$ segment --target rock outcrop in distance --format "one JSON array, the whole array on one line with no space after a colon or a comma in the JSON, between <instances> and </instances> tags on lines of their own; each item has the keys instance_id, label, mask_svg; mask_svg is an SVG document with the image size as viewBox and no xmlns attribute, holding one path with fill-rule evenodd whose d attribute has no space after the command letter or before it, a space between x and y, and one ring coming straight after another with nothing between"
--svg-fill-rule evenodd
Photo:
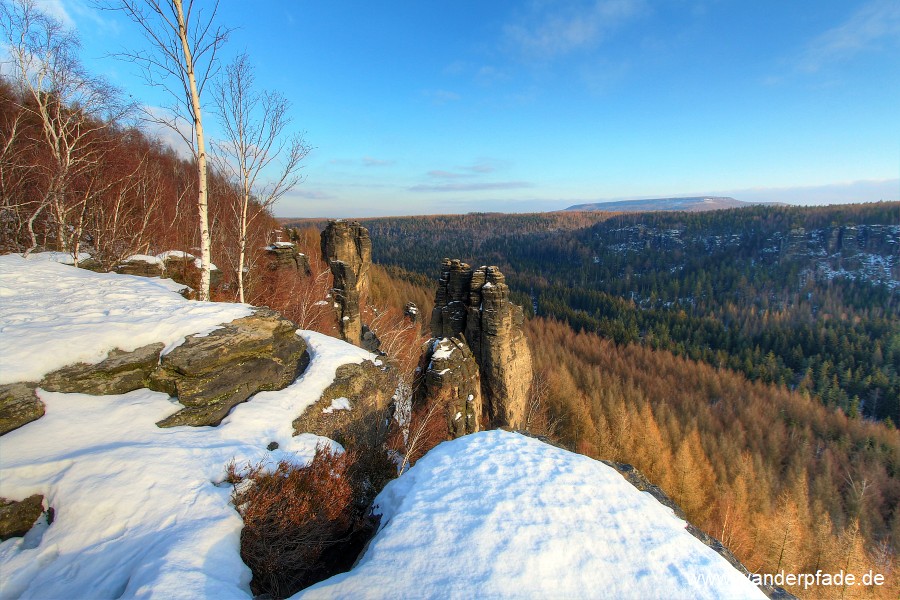
<instances>
[{"instance_id":1,"label":"rock outcrop in distance","mask_svg":"<svg viewBox=\"0 0 900 600\"><path fill-rule=\"evenodd\" d=\"M295 244L291 242L283 242L279 241L265 247L268 260L267 268L272 271L295 271L304 276L309 276L312 272L308 256L298 251Z\"/></svg>"},{"instance_id":2,"label":"rock outcrop in distance","mask_svg":"<svg viewBox=\"0 0 900 600\"><path fill-rule=\"evenodd\" d=\"M358 346L362 344L362 323L360 311L360 300L369 292L369 270L371 263L371 242L368 230L357 222L337 220L329 222L321 235L321 248L323 260L328 264L333 276L332 298L337 314L341 339Z\"/></svg>"},{"instance_id":3,"label":"rock outcrop in distance","mask_svg":"<svg viewBox=\"0 0 900 600\"><path fill-rule=\"evenodd\" d=\"M522 424L532 377L531 353L522 329L524 318L523 309L509 301L509 289L500 270L494 266L483 266L473 271L469 265L458 260L444 259L431 322L432 335L437 339L456 338L453 345L460 344L468 348L479 368L482 400L488 423L492 427L516 427ZM448 377L437 377L434 361L430 362L424 381L447 381L451 387L464 387L463 382L450 382ZM429 400L436 392L432 391L426 396ZM453 392L439 393L452 396Z\"/></svg>"}]
</instances>

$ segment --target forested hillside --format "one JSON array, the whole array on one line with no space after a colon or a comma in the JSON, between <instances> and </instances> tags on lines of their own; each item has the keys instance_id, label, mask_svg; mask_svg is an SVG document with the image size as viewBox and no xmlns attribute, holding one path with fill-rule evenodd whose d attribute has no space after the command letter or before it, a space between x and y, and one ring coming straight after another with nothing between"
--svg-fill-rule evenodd
<instances>
[{"instance_id":1,"label":"forested hillside","mask_svg":"<svg viewBox=\"0 0 900 600\"><path fill-rule=\"evenodd\" d=\"M816 397L769 383L749 380L745 375L638 343L619 344L589 332L578 332L560 320L538 317L527 320L527 332L534 354L533 414L527 429L588 456L634 464L684 509L690 520L727 545L748 568L759 572L872 571L889 574L889 585L865 591L836 587L788 588L801 597L896 597L898 581L895 575L896 540L900 537L900 433L884 424L848 416L822 405ZM392 292L377 294L379 305L401 309L405 301L434 293L434 282L396 267L374 270L373 287Z\"/></svg>"},{"instance_id":2,"label":"forested hillside","mask_svg":"<svg viewBox=\"0 0 900 600\"><path fill-rule=\"evenodd\" d=\"M557 213L537 215L475 215L369 219L364 222L372 234L374 260L435 277L440 259L448 255L478 264L497 264L504 271L517 299L539 315L563 319L575 328L598 333L620 344L636 342L742 372L752 379L783 385L819 397L826 405L842 409L845 413L898 422L900 405L900 202L830 207L757 207L701 213L650 213L618 215L607 213Z\"/></svg>"},{"instance_id":3,"label":"forested hillside","mask_svg":"<svg viewBox=\"0 0 900 600\"><path fill-rule=\"evenodd\" d=\"M130 255L155 254L170 250L196 252L200 242L197 224L197 181L195 165L144 132L104 115L91 116L69 106L54 106L58 113L50 125L73 127L79 135L61 149L45 129L39 105L16 89L13 83L0 76L0 253L35 250L52 250L70 253L74 258L88 252L101 269L108 270ZM212 172L210 179L210 228L212 239L212 259L222 274L222 283L217 290L219 298L234 298L240 234L238 216L240 190L220 173ZM262 285L265 273L256 269L278 223L256 203L249 205L251 224L247 232L247 265L248 291L253 296L253 287ZM63 149L69 158L62 161Z\"/></svg>"}]
</instances>

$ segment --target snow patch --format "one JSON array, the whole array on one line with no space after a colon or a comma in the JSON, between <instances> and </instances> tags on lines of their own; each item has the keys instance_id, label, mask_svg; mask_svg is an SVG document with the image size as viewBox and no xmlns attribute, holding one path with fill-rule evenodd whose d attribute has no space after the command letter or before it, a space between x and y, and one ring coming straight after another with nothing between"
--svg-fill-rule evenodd
<instances>
[{"instance_id":1,"label":"snow patch","mask_svg":"<svg viewBox=\"0 0 900 600\"><path fill-rule=\"evenodd\" d=\"M240 558L239 543L242 520L230 504L231 486L223 483L226 465L233 460L238 467L285 460L306 465L320 443L341 449L329 439L309 434L293 437L292 420L315 402L332 381L339 365L373 358L371 353L315 332L300 332L307 342L313 360L298 380L283 390L257 393L250 401L236 406L219 427L195 428L187 426L161 429L154 424L177 409L165 394L143 389L122 395L96 396L38 391L47 411L44 417L0 437L0 475L4 497L21 498L40 492L56 510L55 523L23 538L12 538L0 544L0 598L113 598L124 597L250 599L250 572ZM279 449L269 452L265 447L274 440Z\"/></svg>"},{"instance_id":2,"label":"snow patch","mask_svg":"<svg viewBox=\"0 0 900 600\"><path fill-rule=\"evenodd\" d=\"M323 414L330 414L337 410L351 410L351 405L349 399L345 397L340 397L332 400L332 401L329 407L322 409Z\"/></svg>"},{"instance_id":3,"label":"snow patch","mask_svg":"<svg viewBox=\"0 0 900 600\"><path fill-rule=\"evenodd\" d=\"M186 287L171 280L105 273L96 273L59 264L50 260L36 261L26 260L17 255L0 255L0 385L20 381L38 381L49 372L79 362L94 364L105 359L109 351L116 348L128 351L159 341L173 348L188 335L209 332L222 324L251 314L252 306L238 304L189 301L176 293Z\"/></svg>"},{"instance_id":4,"label":"snow patch","mask_svg":"<svg viewBox=\"0 0 900 600\"><path fill-rule=\"evenodd\" d=\"M381 516L381 527L355 568L298 593L294 598L706 598L765 598L758 588L717 553L692 536L683 521L649 495L631 486L619 473L604 464L515 433L488 430L438 445L402 476L388 484L375 501Z\"/></svg>"}]
</instances>

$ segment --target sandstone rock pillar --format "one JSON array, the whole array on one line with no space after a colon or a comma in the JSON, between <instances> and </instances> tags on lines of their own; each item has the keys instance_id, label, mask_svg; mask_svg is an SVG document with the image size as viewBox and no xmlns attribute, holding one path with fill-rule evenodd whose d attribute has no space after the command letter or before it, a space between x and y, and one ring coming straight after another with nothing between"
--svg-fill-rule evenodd
<instances>
[{"instance_id":1,"label":"sandstone rock pillar","mask_svg":"<svg viewBox=\"0 0 900 600\"><path fill-rule=\"evenodd\" d=\"M435 338L459 338L465 341L479 367L482 395L488 417L492 426L522 426L532 375L532 361L530 351L522 329L524 318L523 309L509 301L509 289L500 270L494 266L481 267L474 272L469 265L458 260L444 259L431 322L432 332Z\"/></svg>"},{"instance_id":2,"label":"sandstone rock pillar","mask_svg":"<svg viewBox=\"0 0 900 600\"><path fill-rule=\"evenodd\" d=\"M362 324L360 312L360 301L369 291L369 268L371 264L371 241L367 230L358 223L337 220L330 222L321 235L321 247L323 260L328 264L333 276L332 296L338 318L341 339L360 346L362 339Z\"/></svg>"}]
</instances>

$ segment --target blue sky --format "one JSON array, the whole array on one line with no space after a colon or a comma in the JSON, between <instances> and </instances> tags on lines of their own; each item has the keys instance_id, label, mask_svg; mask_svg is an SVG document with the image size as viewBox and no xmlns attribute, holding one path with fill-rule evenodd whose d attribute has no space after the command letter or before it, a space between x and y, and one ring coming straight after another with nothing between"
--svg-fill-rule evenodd
<instances>
[{"instance_id":1,"label":"blue sky","mask_svg":"<svg viewBox=\"0 0 900 600\"><path fill-rule=\"evenodd\" d=\"M246 50L256 68L259 87L279 90L293 102L293 124L314 148L303 167L305 181L275 207L278 216L351 216L553 210L590 201L709 194L806 204L900 199L900 4L894 0L742 1L632 0L504 2L334 2L221 0L219 23L234 28L223 58ZM86 0L42 0L41 4L77 29L83 39L85 63L150 107L164 102L158 91L147 86L133 67L106 54L143 44L133 25L116 13L96 11Z\"/></svg>"}]
</instances>

